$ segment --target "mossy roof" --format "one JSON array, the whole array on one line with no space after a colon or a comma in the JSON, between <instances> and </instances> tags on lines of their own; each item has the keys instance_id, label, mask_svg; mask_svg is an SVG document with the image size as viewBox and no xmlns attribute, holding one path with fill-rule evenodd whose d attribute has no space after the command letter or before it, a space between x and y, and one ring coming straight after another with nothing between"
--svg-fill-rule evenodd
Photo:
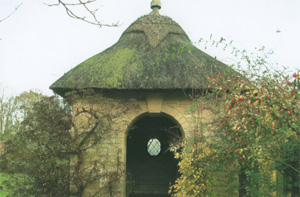
<instances>
[{"instance_id":1,"label":"mossy roof","mask_svg":"<svg viewBox=\"0 0 300 197\"><path fill-rule=\"evenodd\" d=\"M142 16L129 26L122 35L117 43L100 53L88 59L66 73L49 87L55 92L60 94L68 90L89 88L100 89L175 89L206 88L208 84L207 76L217 75L230 68L224 64L195 47L191 42L187 35L181 27L169 17L159 15L158 13L153 12L148 15Z\"/></svg>"}]
</instances>

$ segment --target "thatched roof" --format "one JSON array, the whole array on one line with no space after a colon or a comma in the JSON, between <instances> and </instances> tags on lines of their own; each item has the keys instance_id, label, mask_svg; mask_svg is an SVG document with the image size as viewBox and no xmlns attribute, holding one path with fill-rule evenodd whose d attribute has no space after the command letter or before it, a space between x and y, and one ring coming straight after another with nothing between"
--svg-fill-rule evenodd
<instances>
[{"instance_id":1,"label":"thatched roof","mask_svg":"<svg viewBox=\"0 0 300 197\"><path fill-rule=\"evenodd\" d=\"M158 11L154 10L153 12L138 19L127 28L117 43L104 51L88 59L65 74L50 87L55 92L60 94L66 90L87 88L102 89L174 89L206 88L208 84L207 76L220 74L228 67L214 58L201 51L192 44L187 35L181 27L169 17L159 15Z\"/></svg>"}]
</instances>

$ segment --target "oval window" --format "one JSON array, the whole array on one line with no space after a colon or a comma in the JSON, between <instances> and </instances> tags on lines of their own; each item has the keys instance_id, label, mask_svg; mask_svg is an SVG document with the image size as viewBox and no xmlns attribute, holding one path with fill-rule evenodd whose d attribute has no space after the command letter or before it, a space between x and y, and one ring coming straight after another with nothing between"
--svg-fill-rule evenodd
<instances>
[{"instance_id":1,"label":"oval window","mask_svg":"<svg viewBox=\"0 0 300 197\"><path fill-rule=\"evenodd\" d=\"M150 139L147 144L147 149L148 153L152 156L156 156L160 153L161 149L161 144L159 140L154 138L155 139Z\"/></svg>"}]
</instances>

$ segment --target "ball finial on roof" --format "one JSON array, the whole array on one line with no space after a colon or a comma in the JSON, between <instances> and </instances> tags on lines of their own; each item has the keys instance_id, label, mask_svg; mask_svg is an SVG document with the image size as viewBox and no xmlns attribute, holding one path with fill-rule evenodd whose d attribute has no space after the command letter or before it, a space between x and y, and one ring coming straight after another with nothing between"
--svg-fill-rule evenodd
<instances>
[{"instance_id":1,"label":"ball finial on roof","mask_svg":"<svg viewBox=\"0 0 300 197\"><path fill-rule=\"evenodd\" d=\"M160 9L161 8L161 4L160 0L152 0L151 5L151 9L155 9L156 8Z\"/></svg>"}]
</instances>

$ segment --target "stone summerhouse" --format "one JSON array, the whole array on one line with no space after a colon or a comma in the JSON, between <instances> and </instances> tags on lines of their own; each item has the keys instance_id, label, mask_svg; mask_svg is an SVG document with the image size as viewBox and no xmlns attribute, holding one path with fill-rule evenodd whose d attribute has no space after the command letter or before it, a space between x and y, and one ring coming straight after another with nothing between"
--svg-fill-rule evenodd
<instances>
[{"instance_id":1,"label":"stone summerhouse","mask_svg":"<svg viewBox=\"0 0 300 197\"><path fill-rule=\"evenodd\" d=\"M85 159L88 163L90 158L100 157L110 163L110 167L104 170L114 170L117 162L122 164L122 168L125 172L116 187L118 192L117 196L168 196L168 187L179 176L177 162L168 148L174 136L188 139L194 126L193 116L188 111L192 101L191 96L194 90L201 90L206 89L208 84L207 76L216 75L223 72L228 67L200 50L193 45L184 30L174 21L170 17L159 15L160 1L151 1L152 12L139 18L126 29L117 43L100 53L88 59L65 74L50 87L54 92L63 96L71 90L92 89L99 93L99 106L103 105L100 99L109 98L111 102L128 101L138 107L130 109L122 115L122 122L116 124L118 132L97 145L93 151L85 153ZM99 187L101 180L97 183L88 185L83 196L89 196ZM84 101L78 100L73 107Z\"/></svg>"}]
</instances>

